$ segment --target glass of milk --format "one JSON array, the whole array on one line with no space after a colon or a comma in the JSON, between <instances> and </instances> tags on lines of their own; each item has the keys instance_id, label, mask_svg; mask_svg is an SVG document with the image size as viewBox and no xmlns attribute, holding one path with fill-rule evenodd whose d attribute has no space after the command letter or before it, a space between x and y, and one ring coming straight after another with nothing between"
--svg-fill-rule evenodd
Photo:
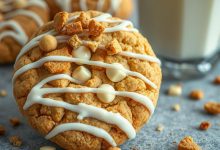
<instances>
[{"instance_id":1,"label":"glass of milk","mask_svg":"<svg viewBox=\"0 0 220 150\"><path fill-rule=\"evenodd\" d=\"M201 76L207 74L211 70L218 59L218 54L220 47L220 0L139 0L139 16L140 30L146 35L154 50L162 60L164 69L165 76L172 76L180 78L189 78Z\"/></svg>"}]
</instances>

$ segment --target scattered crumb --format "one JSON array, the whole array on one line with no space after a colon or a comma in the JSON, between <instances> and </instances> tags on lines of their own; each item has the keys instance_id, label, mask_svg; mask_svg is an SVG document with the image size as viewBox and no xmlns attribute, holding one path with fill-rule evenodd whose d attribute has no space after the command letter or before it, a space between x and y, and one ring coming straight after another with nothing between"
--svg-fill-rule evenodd
<instances>
[{"instance_id":1,"label":"scattered crumb","mask_svg":"<svg viewBox=\"0 0 220 150\"><path fill-rule=\"evenodd\" d=\"M18 136L13 136L9 137L9 140L12 145L16 147L20 147L22 145L22 141L20 137Z\"/></svg>"},{"instance_id":2,"label":"scattered crumb","mask_svg":"<svg viewBox=\"0 0 220 150\"><path fill-rule=\"evenodd\" d=\"M0 136L4 135L5 133L5 127L1 125L0 126Z\"/></svg>"},{"instance_id":3,"label":"scattered crumb","mask_svg":"<svg viewBox=\"0 0 220 150\"><path fill-rule=\"evenodd\" d=\"M122 150L120 148L116 147L112 147L108 148L108 150Z\"/></svg>"},{"instance_id":4,"label":"scattered crumb","mask_svg":"<svg viewBox=\"0 0 220 150\"><path fill-rule=\"evenodd\" d=\"M200 146L195 143L192 137L188 136L184 138L183 138L178 145L178 150L201 150Z\"/></svg>"},{"instance_id":5,"label":"scattered crumb","mask_svg":"<svg viewBox=\"0 0 220 150\"><path fill-rule=\"evenodd\" d=\"M195 90L191 91L191 93L189 95L190 98L194 100L200 100L204 98L204 92L201 90Z\"/></svg>"},{"instance_id":6,"label":"scattered crumb","mask_svg":"<svg viewBox=\"0 0 220 150\"><path fill-rule=\"evenodd\" d=\"M40 150L56 150L56 148L51 146L44 146L40 147Z\"/></svg>"},{"instance_id":7,"label":"scattered crumb","mask_svg":"<svg viewBox=\"0 0 220 150\"><path fill-rule=\"evenodd\" d=\"M182 94L182 86L179 84L173 84L175 85L171 85L168 90L168 95L171 96L181 96Z\"/></svg>"},{"instance_id":8,"label":"scattered crumb","mask_svg":"<svg viewBox=\"0 0 220 150\"><path fill-rule=\"evenodd\" d=\"M161 124L159 124L156 129L156 131L162 132L164 130L164 126Z\"/></svg>"},{"instance_id":9,"label":"scattered crumb","mask_svg":"<svg viewBox=\"0 0 220 150\"><path fill-rule=\"evenodd\" d=\"M182 109L181 108L179 104L176 104L172 106L172 110L178 112Z\"/></svg>"},{"instance_id":10,"label":"scattered crumb","mask_svg":"<svg viewBox=\"0 0 220 150\"><path fill-rule=\"evenodd\" d=\"M218 76L214 79L213 83L217 85L220 85L220 75Z\"/></svg>"},{"instance_id":11,"label":"scattered crumb","mask_svg":"<svg viewBox=\"0 0 220 150\"><path fill-rule=\"evenodd\" d=\"M211 123L207 121L203 121L202 123L201 121L200 127L199 125L200 130L207 130L211 127Z\"/></svg>"},{"instance_id":12,"label":"scattered crumb","mask_svg":"<svg viewBox=\"0 0 220 150\"><path fill-rule=\"evenodd\" d=\"M9 120L12 126L15 127L20 125L20 120L19 119L14 117L15 118L12 118Z\"/></svg>"},{"instance_id":13,"label":"scattered crumb","mask_svg":"<svg viewBox=\"0 0 220 150\"><path fill-rule=\"evenodd\" d=\"M7 96L7 91L3 89L0 91L0 96L3 97Z\"/></svg>"},{"instance_id":14,"label":"scattered crumb","mask_svg":"<svg viewBox=\"0 0 220 150\"><path fill-rule=\"evenodd\" d=\"M216 102L210 102L212 101L208 102L204 105L204 108L209 114L216 115L220 114L220 103Z\"/></svg>"}]
</instances>

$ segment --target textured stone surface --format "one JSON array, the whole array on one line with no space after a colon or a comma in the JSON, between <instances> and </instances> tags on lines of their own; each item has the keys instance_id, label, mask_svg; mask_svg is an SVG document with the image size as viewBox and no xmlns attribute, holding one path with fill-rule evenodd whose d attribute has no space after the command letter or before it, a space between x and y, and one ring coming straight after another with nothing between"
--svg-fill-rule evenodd
<instances>
[{"instance_id":1,"label":"textured stone surface","mask_svg":"<svg viewBox=\"0 0 220 150\"><path fill-rule=\"evenodd\" d=\"M145 125L143 129L137 135L136 139L129 141L120 147L124 150L129 150L132 148L136 148L139 150L162 150L160 149L169 150L175 150L179 141L185 136L190 135L194 138L197 143L205 150L216 150L220 149L220 116L213 116L209 115L204 112L203 107L204 103L210 100L220 101L220 87L212 84L212 81L217 74L220 74L220 63L215 70L208 75L207 77L195 80L181 82L183 83L183 95L180 97L171 97L166 95L165 93L170 84L177 83L179 82L175 81L164 81L162 85L161 93L159 102L156 110L153 116L148 125ZM5 89L9 92L7 97L0 97L0 123L6 127L6 136L0 137L0 150L10 149L11 150L18 150L19 148L14 148L9 144L8 137L12 135L19 135L23 140L23 144L20 148L21 150L39 149L39 147L46 145L53 145L52 143L47 141L39 135L28 126L23 118L19 113L13 98L11 90L12 65L6 66L0 66L0 89ZM205 98L200 101L194 101L187 98L188 94L191 90L197 88L199 88L205 91ZM199 123L206 120L212 122L212 127L207 131L202 131L198 130ZM18 127L14 128L10 126L9 121L10 117L18 117L22 120L22 124ZM172 105L177 103L181 105L181 112L175 112L171 109ZM159 124L163 124L165 127L163 131L159 132L155 130Z\"/></svg>"}]
</instances>

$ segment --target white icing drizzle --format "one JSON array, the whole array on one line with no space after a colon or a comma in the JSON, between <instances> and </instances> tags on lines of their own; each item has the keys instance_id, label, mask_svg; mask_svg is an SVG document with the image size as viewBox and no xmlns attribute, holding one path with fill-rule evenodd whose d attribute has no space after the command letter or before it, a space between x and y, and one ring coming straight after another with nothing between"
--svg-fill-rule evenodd
<instances>
[{"instance_id":1,"label":"white icing drizzle","mask_svg":"<svg viewBox=\"0 0 220 150\"><path fill-rule=\"evenodd\" d=\"M81 84L83 83L65 74L58 74L44 79L32 88L28 95L24 108L26 110L31 106L36 103L53 107L61 107L74 112L78 113L77 119L81 120L87 117L95 118L95 119L103 121L107 123L115 125L121 129L130 139L134 138L136 134L135 130L130 122L118 113L108 112L107 110L93 106L82 103L80 103L77 105L73 105L63 101L58 101L48 98L42 97L46 94L55 93L101 93L107 92L100 88L91 88L87 87L83 88L72 88L68 87L64 88L43 88L43 85L54 80L65 79L77 84ZM71 62L102 67L107 68L119 69L124 71L128 75L137 77L141 79L151 86L156 89L157 87L156 85L140 73L128 70L124 68L118 68L118 66L98 61L84 60L84 59L68 57L64 56L48 56L42 58L35 62L26 65L22 67L16 71L13 77L13 83L18 76L29 70L41 67L45 62L55 61L64 62ZM56 126L45 138L49 139L53 137L62 132L73 130L86 132L96 136L104 139L108 142L113 146L117 146L114 140L105 130L92 126L80 123L67 123ZM103 14L92 19L101 22L105 22L117 24L115 26L111 27L105 29L105 33L121 31L134 32L138 32L138 30L132 28L133 24L129 21L123 20L114 20L108 19L112 16L108 14ZM127 97L134 100L148 108L151 115L153 114L155 108L153 103L148 97L134 92L120 91L109 91L110 94L113 94L118 96ZM16 60L16 61L27 52L34 47L38 45L41 38L45 35L55 35L57 34L53 29L34 38L28 43L26 44L20 52ZM152 62L161 63L156 57L129 52L123 51L119 55L145 60ZM56 38L59 43L65 42L71 37L63 35L65 36L56 36ZM72 21L79 16L73 16L69 18L68 22ZM82 44L87 44L84 40ZM131 25L131 28L127 27Z\"/></svg>"},{"instance_id":2,"label":"white icing drizzle","mask_svg":"<svg viewBox=\"0 0 220 150\"><path fill-rule=\"evenodd\" d=\"M46 56L48 57L44 57L37 61L30 64L24 66L15 72L14 77L15 78L26 71L31 70L29 69L37 68L41 66L45 63L51 61L69 62L79 63L89 65L97 66L105 68L109 68L118 69L118 66L115 66L115 65L102 62L96 61L87 60L78 58L74 58L63 56ZM134 76L139 78L143 80L145 83L149 85L155 89L158 87L151 81L143 75L137 72L128 70L128 69L123 68L119 68L123 71L128 75Z\"/></svg>"},{"instance_id":3,"label":"white icing drizzle","mask_svg":"<svg viewBox=\"0 0 220 150\"><path fill-rule=\"evenodd\" d=\"M0 29L5 27L9 27L8 26L12 28L15 31L9 31L1 32L0 35L0 42L4 37L8 37L9 36L14 38L19 44L23 45L28 41L28 37L27 36L23 29L16 21L11 20L9 21L5 21L0 23Z\"/></svg>"},{"instance_id":4,"label":"white icing drizzle","mask_svg":"<svg viewBox=\"0 0 220 150\"><path fill-rule=\"evenodd\" d=\"M121 3L121 0L110 0L110 7L108 11L107 12L112 14L116 12L118 9ZM80 0L79 5L80 5L80 9L84 11L87 11L88 9L87 4L87 0ZM103 11L104 3L105 5L105 0L98 0L97 4L97 8L95 8L99 11Z\"/></svg>"},{"instance_id":5,"label":"white icing drizzle","mask_svg":"<svg viewBox=\"0 0 220 150\"><path fill-rule=\"evenodd\" d=\"M20 45L24 45L28 40L28 37L22 27L16 22L12 20L8 20L10 21L5 21L0 23L0 29L6 27L10 27L15 31L5 31L0 33L0 41L5 37L9 37L7 36L14 38ZM21 9L10 12L9 13L5 14L5 18L8 19L9 19L13 17L19 15L23 15L32 18L37 24L39 26L43 25L43 20L35 12L27 10ZM43 1L41 0L28 0L27 3L26 7L33 6L37 6L41 7L45 9L47 8L47 4ZM5 8L9 11L13 10L12 3L14 1L8 1L4 7Z\"/></svg>"},{"instance_id":6,"label":"white icing drizzle","mask_svg":"<svg viewBox=\"0 0 220 150\"><path fill-rule=\"evenodd\" d=\"M28 109L31 106L36 103L41 104L48 106L58 107L62 107L68 110L78 113L78 119L81 120L87 117L91 117L105 122L111 124L117 125L121 130L125 132L130 139L133 139L136 135L135 129L133 127L129 121L123 117L118 113L109 112L104 109L89 105L83 103L77 104L79 105L74 105L61 101L56 101L52 99L48 98L42 98L45 93L50 94L48 93L53 93L59 91L58 93L69 93L67 92L74 93L79 93L76 91L80 91L84 93L88 91L83 89L65 88L42 88L44 84L48 83L48 82L60 79L66 79L74 83L81 84L81 82L65 74L58 74L60 75L55 75L47 78L43 80L39 83L33 88L32 89L28 95L27 99L24 105L24 110ZM87 88L92 91L94 92L92 93L97 93L97 89ZM122 95L122 92L118 92L118 93ZM150 104L152 102L148 100ZM126 124L128 126L123 126ZM137 93L137 97L139 96ZM151 108L152 110L155 108ZM152 103L151 106L153 105Z\"/></svg>"},{"instance_id":7,"label":"white icing drizzle","mask_svg":"<svg viewBox=\"0 0 220 150\"><path fill-rule=\"evenodd\" d=\"M44 138L49 139L55 136L60 133L71 130L86 132L91 134L97 137L105 139L108 143L115 147L116 145L117 147L117 145L114 140L108 132L107 132L103 129L93 126L81 123L66 123L59 125L54 128L54 129Z\"/></svg>"},{"instance_id":8,"label":"white icing drizzle","mask_svg":"<svg viewBox=\"0 0 220 150\"><path fill-rule=\"evenodd\" d=\"M36 12L20 9L22 10L17 10L12 12L5 15L5 18L8 19L18 15L22 15L32 18L34 21L35 19L35 22L39 25L37 26L42 26L44 22L43 21L41 17L38 17L40 16L35 13Z\"/></svg>"},{"instance_id":9,"label":"white icing drizzle","mask_svg":"<svg viewBox=\"0 0 220 150\"><path fill-rule=\"evenodd\" d=\"M55 0L56 4L58 4L61 8L63 10L69 12L73 11L72 10L71 0Z\"/></svg>"}]
</instances>

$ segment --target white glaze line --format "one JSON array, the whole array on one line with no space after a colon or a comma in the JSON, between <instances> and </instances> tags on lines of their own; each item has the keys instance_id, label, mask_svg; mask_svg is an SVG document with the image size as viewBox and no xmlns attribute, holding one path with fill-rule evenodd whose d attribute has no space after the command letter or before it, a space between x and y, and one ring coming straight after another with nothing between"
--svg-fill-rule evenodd
<instances>
[{"instance_id":1,"label":"white glaze line","mask_svg":"<svg viewBox=\"0 0 220 150\"><path fill-rule=\"evenodd\" d=\"M117 146L117 145L114 140L109 133L104 130L105 129L98 128L94 126L88 125L81 123L64 123L66 124L62 124L55 127L55 128L44 138L49 139L55 136L60 133L71 130L85 132L89 133L97 137L102 138L107 141L107 142L113 146Z\"/></svg>"},{"instance_id":2,"label":"white glaze line","mask_svg":"<svg viewBox=\"0 0 220 150\"><path fill-rule=\"evenodd\" d=\"M52 93L104 93L107 92L103 89L97 88L87 88L89 87L83 88L69 88L71 87L63 88L43 88L43 90L39 90L39 88L43 86L45 84L51 81L61 79L66 79L72 82L79 83L79 81L75 81L77 80L73 78L68 75L62 74L58 75L55 75L51 77L49 77L40 82L36 87L38 90L38 92L35 91L30 94L30 96L31 98L28 97L28 99L32 99L33 98L33 94L42 95ZM108 91L109 94L113 94L118 96L127 97L132 99L142 104L146 107L147 107L150 112L150 114L153 114L155 108L153 102L146 96L134 92L118 91ZM27 103L25 107L26 108L33 104L29 103L31 104Z\"/></svg>"},{"instance_id":3,"label":"white glaze line","mask_svg":"<svg viewBox=\"0 0 220 150\"><path fill-rule=\"evenodd\" d=\"M5 27L10 27L15 31L9 31L1 32L0 35L0 41L5 37L10 36L8 37L13 37L20 45L24 45L28 40L28 38L23 29L16 21L11 20L9 21L5 21L0 23L0 29L4 28Z\"/></svg>"},{"instance_id":4,"label":"white glaze line","mask_svg":"<svg viewBox=\"0 0 220 150\"><path fill-rule=\"evenodd\" d=\"M23 15L28 17L32 19L36 22L38 26L42 26L44 23L42 19L40 18L42 17L38 17L40 16L35 13L36 12L21 9L19 10L17 10L6 14L5 17L7 19L11 18L18 15Z\"/></svg>"},{"instance_id":5,"label":"white glaze line","mask_svg":"<svg viewBox=\"0 0 220 150\"><path fill-rule=\"evenodd\" d=\"M85 60L83 59L78 58L74 58L63 56L46 56L48 57L44 57L37 61L30 64L24 66L15 72L13 79L13 80L23 73L31 69L37 68L41 66L45 63L51 61L69 62L79 63L89 65L97 66L105 68L109 68L118 69L115 65L102 62L98 61ZM157 86L151 81L143 75L137 72L128 70L128 69L123 68L119 68L122 70L128 75L134 76L139 78L143 80L146 84L150 85L152 88L157 89Z\"/></svg>"}]
</instances>

